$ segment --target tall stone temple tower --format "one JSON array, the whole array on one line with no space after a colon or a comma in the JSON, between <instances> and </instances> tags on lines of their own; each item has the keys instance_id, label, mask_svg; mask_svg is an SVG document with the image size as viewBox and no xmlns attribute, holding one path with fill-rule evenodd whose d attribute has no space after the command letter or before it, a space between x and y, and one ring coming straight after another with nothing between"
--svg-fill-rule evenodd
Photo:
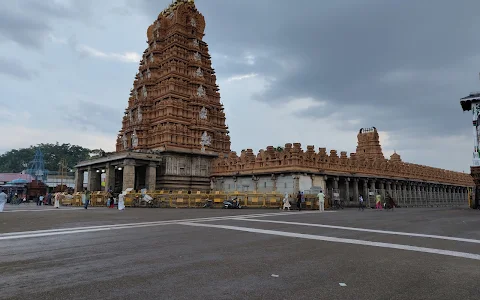
<instances>
[{"instance_id":1,"label":"tall stone temple tower","mask_svg":"<svg viewBox=\"0 0 480 300\"><path fill-rule=\"evenodd\" d=\"M226 154L230 152L230 140L225 122L225 115L216 80L215 72L212 68L207 44L202 40L205 28L205 19L197 10L193 0L177 0L161 13L147 31L147 45L134 81L116 145L117 152L128 150L164 150L201 154Z\"/></svg>"},{"instance_id":2,"label":"tall stone temple tower","mask_svg":"<svg viewBox=\"0 0 480 300\"><path fill-rule=\"evenodd\" d=\"M77 190L81 189L83 184L83 172L89 172L88 190L100 190L102 185L107 189L111 187L119 191L131 188L137 190L144 188L151 190L209 190L211 186L210 178L212 162L217 157L227 156L230 151L230 139L226 119L209 53L208 46L203 40L205 27L205 19L195 6L194 0L177 0L159 14L147 31L147 47L144 52L131 91L116 143L116 152L77 164Z\"/></svg>"},{"instance_id":3,"label":"tall stone temple tower","mask_svg":"<svg viewBox=\"0 0 480 300\"><path fill-rule=\"evenodd\" d=\"M380 144L378 130L374 127L370 128L362 128L357 135L358 144L356 150L356 157L361 158L376 159L376 158L380 159L384 159L384 155Z\"/></svg>"}]
</instances>

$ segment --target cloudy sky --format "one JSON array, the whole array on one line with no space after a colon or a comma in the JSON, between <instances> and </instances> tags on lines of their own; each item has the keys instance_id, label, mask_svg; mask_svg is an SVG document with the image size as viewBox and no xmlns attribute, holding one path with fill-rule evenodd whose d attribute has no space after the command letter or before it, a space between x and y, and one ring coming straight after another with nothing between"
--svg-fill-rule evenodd
<instances>
[{"instance_id":1,"label":"cloudy sky","mask_svg":"<svg viewBox=\"0 0 480 300\"><path fill-rule=\"evenodd\" d=\"M470 114L462 112L458 99L480 89L480 41L478 37L480 0L452 0L335 0L196 0L197 7L204 15L207 23L205 40L209 45L231 133L232 150L239 151L245 148L257 149L293 142L351 152L355 152L357 131L361 128L375 126L380 130L384 155L389 156L395 149L405 161L469 172L473 143ZM141 54L146 47L146 29L171 0L11 0L0 3L0 125L2 136L0 152L43 142L63 142L112 151Z\"/></svg>"}]
</instances>

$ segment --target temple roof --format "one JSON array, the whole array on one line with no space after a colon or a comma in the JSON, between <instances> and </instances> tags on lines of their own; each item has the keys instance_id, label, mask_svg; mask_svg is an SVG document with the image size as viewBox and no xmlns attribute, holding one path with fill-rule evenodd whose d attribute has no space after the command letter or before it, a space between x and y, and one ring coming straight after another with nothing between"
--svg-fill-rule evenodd
<instances>
[{"instance_id":1,"label":"temple roof","mask_svg":"<svg viewBox=\"0 0 480 300\"><path fill-rule=\"evenodd\" d=\"M460 99L460 103L462 107L463 111L467 111L471 110L472 101L473 102L480 102L480 92L474 92L476 93L472 93L469 95Z\"/></svg>"}]
</instances>

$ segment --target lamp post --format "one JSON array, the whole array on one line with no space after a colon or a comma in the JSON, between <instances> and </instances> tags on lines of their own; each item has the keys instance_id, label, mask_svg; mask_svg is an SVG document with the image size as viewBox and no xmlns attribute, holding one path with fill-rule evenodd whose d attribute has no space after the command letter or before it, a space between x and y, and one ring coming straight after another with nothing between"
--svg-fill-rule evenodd
<instances>
[{"instance_id":1,"label":"lamp post","mask_svg":"<svg viewBox=\"0 0 480 300\"><path fill-rule=\"evenodd\" d=\"M472 111L473 138L474 143L473 147L472 156L471 177L472 175L475 185L475 187L472 192L472 203L470 203L470 207L475 208L479 205L480 195L480 150L479 146L480 138L480 92L474 92L467 96L460 99L460 103L463 111Z\"/></svg>"}]
</instances>

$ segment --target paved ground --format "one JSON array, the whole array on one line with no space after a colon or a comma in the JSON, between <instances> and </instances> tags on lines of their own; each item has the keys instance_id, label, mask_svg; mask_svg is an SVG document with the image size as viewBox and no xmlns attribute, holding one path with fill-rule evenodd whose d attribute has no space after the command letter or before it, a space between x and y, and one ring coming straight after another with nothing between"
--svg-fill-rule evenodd
<instances>
[{"instance_id":1,"label":"paved ground","mask_svg":"<svg viewBox=\"0 0 480 300\"><path fill-rule=\"evenodd\" d=\"M7 205L6 213L0 213L0 299L269 299L478 299L480 290L480 217L479 211L465 209L399 209L393 212L368 210L361 212L353 209L334 212L284 212L273 210L168 209L128 209L122 212L106 208L78 209Z\"/></svg>"}]
</instances>

